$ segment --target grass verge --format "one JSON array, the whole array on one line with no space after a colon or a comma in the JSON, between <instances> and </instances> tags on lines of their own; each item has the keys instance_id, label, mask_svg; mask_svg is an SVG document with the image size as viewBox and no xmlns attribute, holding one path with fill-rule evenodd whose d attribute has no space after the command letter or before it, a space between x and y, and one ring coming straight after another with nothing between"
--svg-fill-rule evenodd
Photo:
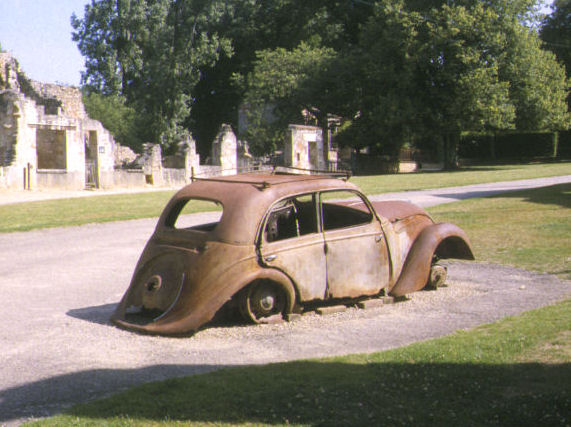
<instances>
[{"instance_id":1,"label":"grass verge","mask_svg":"<svg viewBox=\"0 0 571 427\"><path fill-rule=\"evenodd\" d=\"M535 426L540 425L568 425L571 412L571 348L568 335L571 328L571 300L530 312L469 331L461 331L446 337L380 353L222 370L207 374L145 385L100 401L76 406L63 415L37 423L43 426L80 426L97 425L116 426L149 425L468 425L476 426L501 425Z\"/></svg>"},{"instance_id":2,"label":"grass verge","mask_svg":"<svg viewBox=\"0 0 571 427\"><path fill-rule=\"evenodd\" d=\"M79 225L145 218L157 217L173 194L173 191L163 192L154 192L101 196L85 197L22 203L7 205L0 205L0 233L23 231L28 231L36 229Z\"/></svg>"},{"instance_id":3,"label":"grass verge","mask_svg":"<svg viewBox=\"0 0 571 427\"><path fill-rule=\"evenodd\" d=\"M78 225L91 223L157 217L166 203L172 195L172 191L89 197L5 205L0 205L0 233L23 231L44 228ZM455 172L432 172L409 174L353 177L351 181L360 186L366 194L424 189L502 181L564 175L569 175L570 163L494 166L464 168Z\"/></svg>"}]
</instances>

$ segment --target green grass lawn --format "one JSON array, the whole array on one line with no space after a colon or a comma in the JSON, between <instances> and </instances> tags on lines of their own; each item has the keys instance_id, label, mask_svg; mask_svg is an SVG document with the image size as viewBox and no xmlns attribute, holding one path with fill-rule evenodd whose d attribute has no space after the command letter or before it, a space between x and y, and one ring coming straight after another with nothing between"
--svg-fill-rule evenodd
<instances>
[{"instance_id":1,"label":"green grass lawn","mask_svg":"<svg viewBox=\"0 0 571 427\"><path fill-rule=\"evenodd\" d=\"M61 426L106 425L110 426L153 425L428 425L436 426L453 425L568 426L571 421L571 299L563 302L467 331L385 352L220 370L212 373L145 385L102 400L73 407L63 415L42 421L37 424ZM430 212L437 220L453 222L463 227L471 238L478 260L502 263L556 274L569 278L571 258L571 184L556 186L431 207Z\"/></svg>"},{"instance_id":2,"label":"green grass lawn","mask_svg":"<svg viewBox=\"0 0 571 427\"><path fill-rule=\"evenodd\" d=\"M174 192L154 192L116 195L85 197L21 203L6 205L0 205L0 233L23 231L28 231L36 229L80 225L125 220L155 217L159 215Z\"/></svg>"},{"instance_id":3,"label":"green grass lawn","mask_svg":"<svg viewBox=\"0 0 571 427\"><path fill-rule=\"evenodd\" d=\"M157 192L89 197L24 203L7 205L0 205L0 233L23 231L44 228L88 224L92 223L155 217L159 215L168 200L173 195L173 191ZM408 174L352 177L351 181L360 186L366 194L379 194L385 192L403 191L512 180L571 174L571 163L471 167L452 172L432 172Z\"/></svg>"}]
</instances>

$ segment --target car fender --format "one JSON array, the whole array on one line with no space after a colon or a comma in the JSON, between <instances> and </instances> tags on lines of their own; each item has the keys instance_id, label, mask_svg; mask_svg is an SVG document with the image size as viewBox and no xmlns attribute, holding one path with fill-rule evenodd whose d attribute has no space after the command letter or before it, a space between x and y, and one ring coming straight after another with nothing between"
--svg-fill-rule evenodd
<instances>
[{"instance_id":1,"label":"car fender","mask_svg":"<svg viewBox=\"0 0 571 427\"><path fill-rule=\"evenodd\" d=\"M426 284L429 277L433 256L436 255L440 258L451 258L473 260L474 256L470 242L465 232L457 226L449 223L439 223L427 227L418 235L407 256L399 278L394 286L390 291L390 295L395 296L402 296L422 289Z\"/></svg>"},{"instance_id":2,"label":"car fender","mask_svg":"<svg viewBox=\"0 0 571 427\"><path fill-rule=\"evenodd\" d=\"M238 269L231 268L218 277L216 281L203 288L218 287L218 292L206 295L193 289L183 286L181 296L173 308L162 317L154 322L144 325L138 325L128 324L119 319L114 319L115 324L144 333L166 335L190 335L202 326L212 320L221 307L240 291L255 280L271 280L281 285L288 297L287 312L292 312L296 299L295 288L288 277L278 270L258 267L252 265L248 267L243 264L239 264Z\"/></svg>"}]
</instances>

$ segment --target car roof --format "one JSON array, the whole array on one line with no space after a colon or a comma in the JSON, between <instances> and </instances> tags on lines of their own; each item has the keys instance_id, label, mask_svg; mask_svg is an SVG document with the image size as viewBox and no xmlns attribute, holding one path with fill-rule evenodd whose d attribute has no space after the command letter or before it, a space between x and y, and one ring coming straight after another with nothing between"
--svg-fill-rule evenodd
<instances>
[{"instance_id":1,"label":"car roof","mask_svg":"<svg viewBox=\"0 0 571 427\"><path fill-rule=\"evenodd\" d=\"M226 176L204 179L199 179L184 187L175 194L167 206L158 224L163 226L170 210L181 201L194 198L218 201L223 205L223 215L213 233L215 239L235 244L251 244L256 235L261 220L271 205L276 201L289 196L327 190L344 190L359 191L358 187L350 183L340 179L322 175L263 174L249 173L237 175Z\"/></svg>"}]
</instances>

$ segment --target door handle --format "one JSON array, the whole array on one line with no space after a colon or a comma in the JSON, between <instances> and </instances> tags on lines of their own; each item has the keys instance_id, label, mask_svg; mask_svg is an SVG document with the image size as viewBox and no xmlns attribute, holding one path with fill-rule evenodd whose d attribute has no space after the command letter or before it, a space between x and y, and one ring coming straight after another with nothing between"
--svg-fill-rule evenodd
<instances>
[{"instance_id":1,"label":"door handle","mask_svg":"<svg viewBox=\"0 0 571 427\"><path fill-rule=\"evenodd\" d=\"M274 261L277 257L277 255L270 255L266 257L263 259L267 262L271 262Z\"/></svg>"},{"instance_id":2,"label":"door handle","mask_svg":"<svg viewBox=\"0 0 571 427\"><path fill-rule=\"evenodd\" d=\"M375 242L377 242L377 243L381 241L383 238L383 236L382 235L378 235L376 236L375 237Z\"/></svg>"}]
</instances>

